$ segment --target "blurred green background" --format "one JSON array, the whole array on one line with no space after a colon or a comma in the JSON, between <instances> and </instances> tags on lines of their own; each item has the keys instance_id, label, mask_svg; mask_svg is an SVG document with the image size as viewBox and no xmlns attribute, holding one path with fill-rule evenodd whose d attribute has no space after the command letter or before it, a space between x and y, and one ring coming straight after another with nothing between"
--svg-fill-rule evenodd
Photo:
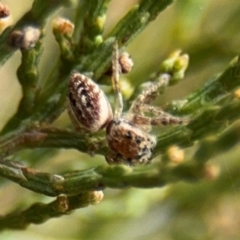
<instances>
[{"instance_id":1,"label":"blurred green background","mask_svg":"<svg viewBox=\"0 0 240 240\"><path fill-rule=\"evenodd\" d=\"M211 160L218 165L221 172L219 177L213 181L205 181L190 183L179 183L159 189L144 190L140 189L112 190L108 189L104 191L105 198L99 205L77 210L68 216L51 220L41 225L31 225L26 231L6 231L0 235L0 239L36 240L67 239L71 240L80 239L110 239L119 240L126 239L155 240L159 239L168 240L172 239L187 240L205 239L230 240L240 239L240 184L235 177L240 166L238 145L231 151ZM181 83L167 90L166 94L157 100L163 105L173 99L180 99L201 86L214 75L223 71L230 60L240 52L240 0L177 0L143 31L127 48L133 59L135 64L133 72L127 77L132 86L146 81L150 73L157 69L162 60L172 51L179 48L190 55L190 65L185 78ZM33 151L24 151L19 156L19 160L28 159L28 164L40 170L54 173L74 169L82 169L102 164L106 164L103 157L99 156L92 158L72 150L51 151L47 153L43 150L34 150L34 162L32 162L33 156ZM20 52L16 52L12 58L0 69L1 82L0 91L1 110L0 115L0 128L2 128L11 115L16 111L21 95L21 89L15 74L21 58ZM33 193L5 180L1 185L0 214L5 214L17 208L24 209L37 201L49 202L53 199ZM45 53L40 65L41 78L43 81L58 57L58 49L51 32L51 20L57 16L73 17L73 9L65 9L56 13L49 21L44 47ZM118 20L129 10L136 0L113 0L109 7L105 31L106 35ZM14 23L31 7L32 0L6 0L1 2L9 5ZM59 126L65 126L70 120L65 112L55 124ZM193 149L186 149L186 154L191 154Z\"/></svg>"}]
</instances>

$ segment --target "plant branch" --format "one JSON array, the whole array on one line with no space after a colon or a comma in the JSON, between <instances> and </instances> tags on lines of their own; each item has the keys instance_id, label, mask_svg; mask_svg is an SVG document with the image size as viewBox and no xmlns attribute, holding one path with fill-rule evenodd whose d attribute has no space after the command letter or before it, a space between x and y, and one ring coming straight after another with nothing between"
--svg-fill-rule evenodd
<instances>
[{"instance_id":1,"label":"plant branch","mask_svg":"<svg viewBox=\"0 0 240 240\"><path fill-rule=\"evenodd\" d=\"M193 163L183 164L175 168L174 168L160 164L153 164L146 166L141 166L133 168L123 165L101 166L85 170L76 171L60 175L41 172L10 161L0 160L0 175L12 181L17 183L23 187L31 190L35 192L44 194L48 196L57 196L61 194L74 195L87 191L96 191L101 190L107 187L120 189L130 187L146 188L161 187L172 182L183 180L190 181L197 180L203 176L203 166Z\"/></svg>"},{"instance_id":2,"label":"plant branch","mask_svg":"<svg viewBox=\"0 0 240 240\"><path fill-rule=\"evenodd\" d=\"M240 87L240 56L236 56L230 63L226 70L222 73L206 82L204 86L198 90L190 94L188 97L181 101L174 101L168 106L167 111L177 114L183 115L195 112L197 110L207 106L215 104L225 98L229 94L227 93L233 92L236 88Z\"/></svg>"},{"instance_id":3,"label":"plant branch","mask_svg":"<svg viewBox=\"0 0 240 240\"><path fill-rule=\"evenodd\" d=\"M123 165L101 166L85 170L76 171L60 175L41 172L24 166L24 165L11 161L5 160L0 160L0 175L30 190L50 196L57 196L61 194L76 195L85 191L96 191L101 190L107 187L112 188L118 188L135 187L144 188L161 187L167 184L178 181L195 181L205 176L205 167L204 163L212 157L235 146L240 141L240 122L239 120L217 137L209 138L201 142L199 147L194 157L194 161L188 161L175 167L158 162L154 164L139 166L133 168L129 166Z\"/></svg>"},{"instance_id":4,"label":"plant branch","mask_svg":"<svg viewBox=\"0 0 240 240\"><path fill-rule=\"evenodd\" d=\"M75 131L53 128L41 128L33 127L30 129L23 129L15 134L10 134L7 138L7 135L4 139L0 144L0 156L7 156L24 149L33 148L74 148L82 152L91 153L95 149L94 145L98 145L103 141L94 140L85 134L80 133ZM103 148L98 152L103 154Z\"/></svg>"},{"instance_id":5,"label":"plant branch","mask_svg":"<svg viewBox=\"0 0 240 240\"><path fill-rule=\"evenodd\" d=\"M37 68L40 58L42 54L42 43L43 33L39 42L38 41L35 47L28 50L21 50L22 56L22 60L17 72L18 79L20 84L21 84L23 95L21 100L17 111L8 122L3 131L1 132L8 132L9 130L17 128L21 123L24 120L33 112L36 102L36 97L39 91L39 73Z\"/></svg>"},{"instance_id":6,"label":"plant branch","mask_svg":"<svg viewBox=\"0 0 240 240\"><path fill-rule=\"evenodd\" d=\"M139 4L132 8L132 10L121 20L119 22L112 31L109 36L113 37L114 35L118 40L121 47L121 45L125 45L128 43L140 32L152 21L158 16L158 14L171 4L172 4L173 0L161 0L157 1L147 0L141 0Z\"/></svg>"},{"instance_id":7,"label":"plant branch","mask_svg":"<svg viewBox=\"0 0 240 240\"><path fill-rule=\"evenodd\" d=\"M67 92L66 84L69 74L73 69L77 69L82 72L93 72L94 74L95 80L99 79L102 75L109 67L111 63L113 44L116 38L109 36L103 43L90 54L86 56L82 56L78 59L79 63L75 65L74 61L66 63L67 62L60 62L55 70L55 73L51 75L54 77L48 80L45 85L47 87L42 89L36 101L36 107L34 108L34 112L31 117L29 116L30 121L46 122L50 123L56 119L65 109L65 104ZM122 21L126 21L137 18L138 20L138 14L143 14L144 11L148 11L147 14L149 16L146 22L142 24L140 29L137 28L131 29L131 32L126 32L130 29L120 28L119 27L118 31L122 36L127 35L135 36L146 27L147 23L153 20L155 16L169 4L173 1L161 1L161 4L157 3L152 3L152 1L142 1L139 6L139 11L134 14L130 19L127 15ZM9 129L8 125L4 128L3 133L7 133ZM106 9L104 3L103 5L98 12L102 14L102 9ZM94 16L96 17L96 12L94 12ZM28 19L28 16L22 19Z\"/></svg>"},{"instance_id":8,"label":"plant branch","mask_svg":"<svg viewBox=\"0 0 240 240\"><path fill-rule=\"evenodd\" d=\"M102 199L103 195L101 191L96 192L85 192L75 196L70 196L62 195L57 197L57 199L48 204L40 203L36 203L27 209L23 211L19 212L14 212L0 217L0 231L8 229L23 229L27 228L31 224L41 224L53 218L59 217L70 213L74 210L85 207L91 204L95 204L99 203Z\"/></svg>"},{"instance_id":9,"label":"plant branch","mask_svg":"<svg viewBox=\"0 0 240 240\"><path fill-rule=\"evenodd\" d=\"M10 134L2 138L0 142L0 156L7 156L24 149L33 148L73 148L86 153L95 153L103 155L107 154L107 148L103 133L99 135L88 135L79 133L75 131L54 128L34 127L30 128L24 128L14 134ZM185 126L173 126L167 130L161 131L158 135L158 142L153 155L156 156L164 151L172 145L178 145L184 147L193 145L195 141L200 139L208 135L221 131L234 121L240 117L240 99L236 98L231 98L229 97L224 104L221 102L222 106L215 105L204 109L194 116L189 124Z\"/></svg>"},{"instance_id":10,"label":"plant branch","mask_svg":"<svg viewBox=\"0 0 240 240\"><path fill-rule=\"evenodd\" d=\"M99 46L93 53L88 55L84 58L80 60L79 65L79 70L82 72L93 72L96 80L100 78L102 74L108 70L111 64L113 44L117 38L119 46L127 46L129 42L133 39L152 21L157 17L157 15L173 2L173 0L163 0L157 1L146 0L140 1L139 5L135 6L129 11L127 15L122 18L112 31L106 38L102 45Z\"/></svg>"},{"instance_id":11,"label":"plant branch","mask_svg":"<svg viewBox=\"0 0 240 240\"><path fill-rule=\"evenodd\" d=\"M60 8L60 7L69 5L71 2L71 0L51 0L44 2L40 0L35 0L33 3L31 10L24 15L14 26L6 29L0 37L0 53L1 51L0 60L0 66L4 64L8 59L15 51L16 49L10 47L8 42L9 38L9 35L12 31L20 29L24 26L28 25L37 26L41 29L45 23L49 15L50 15L55 11Z\"/></svg>"},{"instance_id":12,"label":"plant branch","mask_svg":"<svg viewBox=\"0 0 240 240\"><path fill-rule=\"evenodd\" d=\"M110 1L111 0L99 0L97 1L89 1L88 0L86 13L83 22L83 30L81 34L82 36L78 45L78 53L85 54L92 51L99 46L103 42L103 38L102 33L103 31L106 18L106 14L108 5Z\"/></svg>"}]
</instances>

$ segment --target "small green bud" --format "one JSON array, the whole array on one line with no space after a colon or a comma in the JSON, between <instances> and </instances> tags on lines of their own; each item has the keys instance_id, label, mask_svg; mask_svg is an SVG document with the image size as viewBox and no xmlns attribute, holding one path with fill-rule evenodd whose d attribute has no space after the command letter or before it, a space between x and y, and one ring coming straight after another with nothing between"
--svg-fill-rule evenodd
<instances>
[{"instance_id":1,"label":"small green bud","mask_svg":"<svg viewBox=\"0 0 240 240\"><path fill-rule=\"evenodd\" d=\"M175 60L173 68L173 72L178 71L185 71L187 69L189 62L189 56L188 54L184 54L182 55L181 55Z\"/></svg>"},{"instance_id":2,"label":"small green bud","mask_svg":"<svg viewBox=\"0 0 240 240\"><path fill-rule=\"evenodd\" d=\"M120 85L121 90L124 97L125 98L127 99L132 96L134 89L134 88L131 84L128 79L124 78L121 78Z\"/></svg>"},{"instance_id":3,"label":"small green bud","mask_svg":"<svg viewBox=\"0 0 240 240\"><path fill-rule=\"evenodd\" d=\"M177 50L173 52L172 52L166 60L164 60L161 66L161 71L164 72L172 72L172 67L173 69L176 60L180 55L181 54L181 50Z\"/></svg>"},{"instance_id":4,"label":"small green bud","mask_svg":"<svg viewBox=\"0 0 240 240\"><path fill-rule=\"evenodd\" d=\"M96 20L96 23L99 29L103 29L106 21L106 15L101 15L103 16L98 16Z\"/></svg>"},{"instance_id":5,"label":"small green bud","mask_svg":"<svg viewBox=\"0 0 240 240\"><path fill-rule=\"evenodd\" d=\"M186 54L182 54L184 55L181 55L175 60L174 65L172 69L172 75L171 84L175 83L184 78L185 72L188 66L189 62L189 56Z\"/></svg>"},{"instance_id":6,"label":"small green bud","mask_svg":"<svg viewBox=\"0 0 240 240\"><path fill-rule=\"evenodd\" d=\"M103 43L103 39L102 35L97 35L94 40L95 45L98 46Z\"/></svg>"}]
</instances>

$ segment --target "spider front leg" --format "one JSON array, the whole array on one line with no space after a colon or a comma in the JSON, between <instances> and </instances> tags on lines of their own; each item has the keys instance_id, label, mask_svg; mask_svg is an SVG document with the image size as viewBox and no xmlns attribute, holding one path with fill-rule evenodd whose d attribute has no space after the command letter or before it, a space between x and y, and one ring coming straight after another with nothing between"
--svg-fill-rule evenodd
<instances>
[{"instance_id":1,"label":"spider front leg","mask_svg":"<svg viewBox=\"0 0 240 240\"><path fill-rule=\"evenodd\" d=\"M131 120L134 124L141 125L149 126L164 125L181 124L185 124L189 123L189 119L185 118L183 118L175 117L169 114L164 114L164 115L157 117L150 117L138 115L134 115Z\"/></svg>"},{"instance_id":2,"label":"spider front leg","mask_svg":"<svg viewBox=\"0 0 240 240\"><path fill-rule=\"evenodd\" d=\"M119 86L119 75L121 71L121 67L119 66L118 47L117 43L115 43L114 46L112 66L112 82L115 95L115 109L114 118L110 122L107 127L106 132L106 137L110 151L106 156L106 159L109 164L116 164L123 163L129 165L148 163L151 159L153 149L156 144L156 139L145 131L132 123L132 122L122 116L123 106L122 94L121 94Z\"/></svg>"},{"instance_id":3,"label":"spider front leg","mask_svg":"<svg viewBox=\"0 0 240 240\"><path fill-rule=\"evenodd\" d=\"M157 82L154 83L150 83L150 86L137 96L137 97L132 104L130 108L130 112L134 113L138 113L141 112L141 108L143 105L150 104L157 96L160 88L164 87L168 85L171 77L169 74L161 74Z\"/></svg>"},{"instance_id":4,"label":"spider front leg","mask_svg":"<svg viewBox=\"0 0 240 240\"><path fill-rule=\"evenodd\" d=\"M184 118L176 117L162 110L161 108L154 106L143 104L145 105L139 105L139 110L141 111L137 114L133 114L131 117L131 121L135 124L140 125L162 125L181 124L186 124L190 121L189 120L188 118ZM142 115L141 113L150 113L154 116L152 117L150 117Z\"/></svg>"},{"instance_id":5,"label":"spider front leg","mask_svg":"<svg viewBox=\"0 0 240 240\"><path fill-rule=\"evenodd\" d=\"M137 97L133 103L130 108L130 114L132 114L131 118L130 118L133 123L141 126L142 125L148 126L155 125L162 125L181 124L185 124L189 122L189 118L181 118L170 115L172 114L167 113L159 107L149 105L157 96L160 88L164 87L168 85L171 77L169 74L162 74L156 83L153 83ZM153 117L144 116L144 113L149 113L153 115ZM152 128L148 128L148 132L150 129ZM147 129L146 127L143 129Z\"/></svg>"},{"instance_id":6,"label":"spider front leg","mask_svg":"<svg viewBox=\"0 0 240 240\"><path fill-rule=\"evenodd\" d=\"M121 71L121 69L119 63L119 55L118 44L119 43L115 42L113 47L113 51L112 68L112 85L114 90L115 98L115 105L114 118L120 118L122 114L123 110L123 100L119 85L119 75Z\"/></svg>"}]
</instances>

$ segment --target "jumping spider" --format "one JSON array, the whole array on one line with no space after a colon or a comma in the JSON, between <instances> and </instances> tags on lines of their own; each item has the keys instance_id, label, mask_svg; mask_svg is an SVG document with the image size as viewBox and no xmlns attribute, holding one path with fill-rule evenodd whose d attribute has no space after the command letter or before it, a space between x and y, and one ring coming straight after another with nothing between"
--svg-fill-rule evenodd
<instances>
[{"instance_id":1,"label":"jumping spider","mask_svg":"<svg viewBox=\"0 0 240 240\"><path fill-rule=\"evenodd\" d=\"M111 107L106 96L96 83L84 75L76 72L71 75L69 82L69 96L70 116L75 125L79 123L83 127L90 132L95 132L106 127L106 138L110 150L106 157L106 161L110 164L115 164L122 163L130 165L142 164L150 162L153 150L156 145L156 137L149 134L151 124L152 125L183 124L185 120L173 116L156 107L149 105L156 97L159 88L168 84L171 76L168 74L161 74L157 83L152 84L138 96L132 104L128 112L123 115L123 102L121 92L119 86L119 75L123 70L124 64L120 62L121 57L127 55L119 55L117 42L114 46L112 65L112 83L115 95L115 109L113 115ZM153 117L144 116L144 113L151 113ZM131 65L131 60L128 61Z\"/></svg>"}]
</instances>

